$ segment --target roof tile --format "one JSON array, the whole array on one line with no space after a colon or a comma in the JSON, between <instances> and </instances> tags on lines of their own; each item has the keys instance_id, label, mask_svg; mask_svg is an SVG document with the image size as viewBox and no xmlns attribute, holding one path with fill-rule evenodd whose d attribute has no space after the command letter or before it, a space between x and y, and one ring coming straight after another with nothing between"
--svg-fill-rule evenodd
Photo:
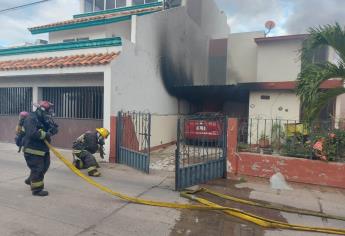
<instances>
[{"instance_id":1,"label":"roof tile","mask_svg":"<svg viewBox=\"0 0 345 236\"><path fill-rule=\"evenodd\" d=\"M114 52L112 53L104 53L83 55L76 55L57 57L36 58L22 59L16 60L0 61L0 71L18 70L35 69L55 68L72 67L90 66L99 65L103 65L108 64L120 54Z\"/></svg>"}]
</instances>

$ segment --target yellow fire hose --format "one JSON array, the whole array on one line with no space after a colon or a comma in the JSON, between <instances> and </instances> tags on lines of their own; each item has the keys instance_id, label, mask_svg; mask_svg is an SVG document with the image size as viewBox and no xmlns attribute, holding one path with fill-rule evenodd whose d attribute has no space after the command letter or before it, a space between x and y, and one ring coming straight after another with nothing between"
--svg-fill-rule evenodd
<instances>
[{"instance_id":1,"label":"yellow fire hose","mask_svg":"<svg viewBox=\"0 0 345 236\"><path fill-rule=\"evenodd\" d=\"M345 221L345 217L337 216L323 213L309 210L297 209L292 209L291 207L283 205L275 205L271 203L262 203L254 201L243 199L233 196L229 195L225 195L221 193L213 191L209 189L205 188L201 188L194 191L188 191L184 193L190 194L194 194L202 192L210 194L218 197L223 199L238 203L257 207L270 209L282 211L290 213L320 217L331 219L339 220L341 221Z\"/></svg>"},{"instance_id":2,"label":"yellow fire hose","mask_svg":"<svg viewBox=\"0 0 345 236\"><path fill-rule=\"evenodd\" d=\"M180 209L205 210L216 210L221 211L225 213L234 217L239 218L245 221L253 223L264 228L285 229L302 231L317 232L327 233L332 234L345 235L345 229L328 228L316 227L310 227L299 225L289 224L264 218L253 214L242 211L238 209L228 207L224 207L211 202L204 199L199 198L192 195L187 192L181 193L182 196L192 200L195 200L205 205L182 204L178 203L164 202L148 200L132 197L114 191L98 183L91 178L85 175L79 170L69 161L61 154L51 145L46 141L45 142L46 144L51 150L70 170L90 184L99 189L103 191L119 198L126 201L139 204L146 205L161 207Z\"/></svg>"}]
</instances>

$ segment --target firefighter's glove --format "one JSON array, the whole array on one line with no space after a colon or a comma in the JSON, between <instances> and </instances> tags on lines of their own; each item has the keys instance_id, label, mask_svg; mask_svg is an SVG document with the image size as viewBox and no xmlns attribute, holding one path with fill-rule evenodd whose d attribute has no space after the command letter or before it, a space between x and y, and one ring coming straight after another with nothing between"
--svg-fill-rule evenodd
<instances>
[{"instance_id":1,"label":"firefighter's glove","mask_svg":"<svg viewBox=\"0 0 345 236\"><path fill-rule=\"evenodd\" d=\"M48 132L49 134L50 132L50 136L56 135L58 133L58 129L55 127L53 127L49 129Z\"/></svg>"},{"instance_id":2,"label":"firefighter's glove","mask_svg":"<svg viewBox=\"0 0 345 236\"><path fill-rule=\"evenodd\" d=\"M50 143L51 141L51 137L52 135L49 131L47 132L46 133L45 139Z\"/></svg>"}]
</instances>

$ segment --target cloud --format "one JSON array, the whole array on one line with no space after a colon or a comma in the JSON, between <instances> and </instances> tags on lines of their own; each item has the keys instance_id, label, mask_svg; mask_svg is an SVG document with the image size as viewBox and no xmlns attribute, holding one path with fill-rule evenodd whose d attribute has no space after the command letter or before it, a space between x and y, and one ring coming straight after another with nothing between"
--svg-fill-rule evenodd
<instances>
[{"instance_id":1,"label":"cloud","mask_svg":"<svg viewBox=\"0 0 345 236\"><path fill-rule=\"evenodd\" d=\"M264 24L268 20L274 20L277 25L275 32L284 33L285 31L282 27L286 20L287 14L287 9L288 5L283 2L279 0L217 0L216 1L219 7L227 13L228 17L228 24L230 25L232 33L239 32L265 30Z\"/></svg>"},{"instance_id":2,"label":"cloud","mask_svg":"<svg viewBox=\"0 0 345 236\"><path fill-rule=\"evenodd\" d=\"M41 35L31 35L27 28L34 26L51 23L71 18L73 14L79 13L79 0L54 0L48 2L12 11L0 13L0 21L2 24L0 35L0 45L6 46L31 41L33 41L38 38L47 38L47 34ZM11 7L33 2L32 0L1 0L1 9L5 9Z\"/></svg>"},{"instance_id":3,"label":"cloud","mask_svg":"<svg viewBox=\"0 0 345 236\"><path fill-rule=\"evenodd\" d=\"M345 23L345 15L344 11L345 7L345 0L294 0L293 12L286 22L285 27L287 31L292 34L295 33L305 33L309 27L315 27L320 25L331 24L338 22L344 25Z\"/></svg>"},{"instance_id":4,"label":"cloud","mask_svg":"<svg viewBox=\"0 0 345 236\"><path fill-rule=\"evenodd\" d=\"M336 22L343 24L345 24L344 10L345 8L345 0L240 0L216 0L220 8L226 12L228 16L228 22L231 28L231 32L242 32L249 31L264 30L264 22L269 19L275 21L277 26L272 32L272 35L303 33L307 32L308 28L326 24L332 24Z\"/></svg>"}]
</instances>

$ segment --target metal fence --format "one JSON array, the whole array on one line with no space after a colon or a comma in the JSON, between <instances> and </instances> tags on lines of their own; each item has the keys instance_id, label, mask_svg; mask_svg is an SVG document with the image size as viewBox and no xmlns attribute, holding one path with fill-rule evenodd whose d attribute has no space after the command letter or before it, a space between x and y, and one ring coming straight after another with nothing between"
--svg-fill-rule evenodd
<instances>
[{"instance_id":1,"label":"metal fence","mask_svg":"<svg viewBox=\"0 0 345 236\"><path fill-rule=\"evenodd\" d=\"M119 112L118 115L117 145L117 149L118 163L127 165L132 167L143 171L149 174L150 156L150 149L151 127L151 113L133 112Z\"/></svg>"},{"instance_id":2,"label":"metal fence","mask_svg":"<svg viewBox=\"0 0 345 236\"><path fill-rule=\"evenodd\" d=\"M31 111L32 109L32 88L23 87L21 88L15 87L17 88L0 88L0 115L17 115L22 111Z\"/></svg>"},{"instance_id":3,"label":"metal fence","mask_svg":"<svg viewBox=\"0 0 345 236\"><path fill-rule=\"evenodd\" d=\"M54 104L54 108L55 116L61 118L71 118L94 119L103 119L103 115L104 91L103 87L56 87L52 88L43 88L43 99L51 102Z\"/></svg>"},{"instance_id":4,"label":"metal fence","mask_svg":"<svg viewBox=\"0 0 345 236\"><path fill-rule=\"evenodd\" d=\"M319 156L322 155L326 156L328 160L341 162L345 161L345 122L341 120L331 120L314 122L307 126L295 120L271 119L262 119L251 118L247 119L241 119L239 122L238 145L238 150L241 151L253 152L267 154L276 154L288 156L312 159L320 159ZM319 145L316 143L322 143L322 150L318 150L315 145Z\"/></svg>"},{"instance_id":5,"label":"metal fence","mask_svg":"<svg viewBox=\"0 0 345 236\"><path fill-rule=\"evenodd\" d=\"M178 121L177 138L177 145L175 167L176 175L175 173L176 190L178 190L214 179L219 178L226 177L226 117L219 115L200 114L202 115L181 116Z\"/></svg>"}]
</instances>

